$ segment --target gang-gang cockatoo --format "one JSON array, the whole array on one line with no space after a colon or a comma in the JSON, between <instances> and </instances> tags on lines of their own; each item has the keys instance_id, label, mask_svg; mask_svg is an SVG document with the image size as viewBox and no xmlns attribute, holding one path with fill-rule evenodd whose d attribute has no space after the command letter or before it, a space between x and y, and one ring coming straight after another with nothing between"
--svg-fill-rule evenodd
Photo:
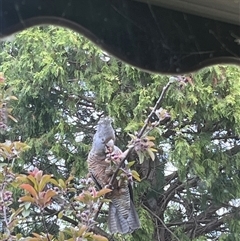
<instances>
[{"instance_id":1,"label":"gang-gang cockatoo","mask_svg":"<svg viewBox=\"0 0 240 241\"><path fill-rule=\"evenodd\" d=\"M88 165L89 171L95 180L102 188L108 185L110 180L113 173L111 165L111 159L117 161L116 165L120 162L121 158L118 157L123 153L118 147L114 145L115 138L115 134L111 124L112 120L108 117L104 118L102 117L98 123L96 132L93 138L92 148L91 149L88 156ZM114 181L111 188L114 190L107 194L107 198L111 200L109 204L108 221L108 225L110 233L119 233L123 234L130 233L139 228L140 228L140 224L138 216L130 195L130 181L127 179L121 182L117 180Z\"/></svg>"}]
</instances>

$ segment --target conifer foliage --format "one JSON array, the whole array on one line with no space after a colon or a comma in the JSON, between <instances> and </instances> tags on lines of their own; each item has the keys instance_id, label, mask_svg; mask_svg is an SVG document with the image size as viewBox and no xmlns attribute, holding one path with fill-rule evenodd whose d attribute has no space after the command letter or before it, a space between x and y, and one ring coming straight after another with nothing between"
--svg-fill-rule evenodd
<instances>
[{"instance_id":1,"label":"conifer foliage","mask_svg":"<svg viewBox=\"0 0 240 241\"><path fill-rule=\"evenodd\" d=\"M56 241L73 240L118 241L125 240L198 241L211 240L230 241L239 240L240 226L240 74L238 66L211 66L200 71L182 76L165 76L142 72L112 57L75 32L55 26L39 26L17 33L13 41L0 42L0 219L0 240ZM111 116L116 134L116 143L124 152L122 163L127 159L130 172L134 182L133 188L134 200L142 228L129 235L110 235L106 225L108 205L107 194L112 190L108 188L99 189L87 174L87 156L90 149L97 122L104 116ZM122 173L119 165L113 176L118 180Z\"/></svg>"}]
</instances>

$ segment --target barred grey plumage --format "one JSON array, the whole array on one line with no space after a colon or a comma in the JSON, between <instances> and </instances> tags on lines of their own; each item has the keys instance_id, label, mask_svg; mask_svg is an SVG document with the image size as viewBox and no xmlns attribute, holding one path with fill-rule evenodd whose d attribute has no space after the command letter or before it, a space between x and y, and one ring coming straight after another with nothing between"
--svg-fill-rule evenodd
<instances>
[{"instance_id":1,"label":"barred grey plumage","mask_svg":"<svg viewBox=\"0 0 240 241\"><path fill-rule=\"evenodd\" d=\"M112 127L110 118L102 118L98 123L97 130L94 136L93 141L92 148L89 153L88 158L88 165L89 171L95 178L99 184L103 187L107 185L112 175L112 173L108 171L110 167L108 162L106 162L107 155L107 151L114 155L120 155L122 152L118 147L114 145L115 137L114 131ZM112 233L121 233L123 234L130 233L139 228L140 228L140 224L138 216L133 203L130 197L129 185L128 181L124 181L119 184L116 180L113 185L113 191L108 194L107 198L112 199L109 205L108 222L109 231Z\"/></svg>"}]
</instances>

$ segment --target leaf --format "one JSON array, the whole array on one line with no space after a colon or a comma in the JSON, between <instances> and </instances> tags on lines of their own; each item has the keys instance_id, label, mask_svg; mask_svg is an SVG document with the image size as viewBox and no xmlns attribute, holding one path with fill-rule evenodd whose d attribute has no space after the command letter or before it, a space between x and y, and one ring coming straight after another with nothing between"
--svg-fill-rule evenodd
<instances>
[{"instance_id":1,"label":"leaf","mask_svg":"<svg viewBox=\"0 0 240 241\"><path fill-rule=\"evenodd\" d=\"M26 175L20 175L16 177L16 180L19 182L24 182L24 183L28 181L28 179Z\"/></svg>"},{"instance_id":2,"label":"leaf","mask_svg":"<svg viewBox=\"0 0 240 241\"><path fill-rule=\"evenodd\" d=\"M25 210L26 209L29 209L31 205L31 203L30 202L26 202L24 205Z\"/></svg>"},{"instance_id":3,"label":"leaf","mask_svg":"<svg viewBox=\"0 0 240 241\"><path fill-rule=\"evenodd\" d=\"M53 178L49 179L49 182L53 184L58 187L60 186L58 182Z\"/></svg>"},{"instance_id":4,"label":"leaf","mask_svg":"<svg viewBox=\"0 0 240 241\"><path fill-rule=\"evenodd\" d=\"M135 135L128 133L128 135L132 138L130 139L135 140L137 137Z\"/></svg>"},{"instance_id":5,"label":"leaf","mask_svg":"<svg viewBox=\"0 0 240 241\"><path fill-rule=\"evenodd\" d=\"M84 238L88 240L92 240L93 234L92 232L86 232L83 236Z\"/></svg>"},{"instance_id":6,"label":"leaf","mask_svg":"<svg viewBox=\"0 0 240 241\"><path fill-rule=\"evenodd\" d=\"M151 149L149 148L148 147L147 151L149 155L153 162L155 159L155 155Z\"/></svg>"},{"instance_id":7,"label":"leaf","mask_svg":"<svg viewBox=\"0 0 240 241\"><path fill-rule=\"evenodd\" d=\"M154 127L154 130L157 130L160 136L163 134L163 130L158 127Z\"/></svg>"},{"instance_id":8,"label":"leaf","mask_svg":"<svg viewBox=\"0 0 240 241\"><path fill-rule=\"evenodd\" d=\"M51 190L47 190L46 194L44 196L44 204L46 204L50 201L52 197L57 195L55 191Z\"/></svg>"},{"instance_id":9,"label":"leaf","mask_svg":"<svg viewBox=\"0 0 240 241\"><path fill-rule=\"evenodd\" d=\"M23 217L28 217L30 213L30 210L28 209L26 210L25 208L22 212Z\"/></svg>"},{"instance_id":10,"label":"leaf","mask_svg":"<svg viewBox=\"0 0 240 241\"><path fill-rule=\"evenodd\" d=\"M48 241L53 239L53 235L49 234L42 233L42 235L40 235L36 233L33 233L31 234L36 237L30 238L32 237L28 238L24 238L25 241Z\"/></svg>"},{"instance_id":11,"label":"leaf","mask_svg":"<svg viewBox=\"0 0 240 241\"><path fill-rule=\"evenodd\" d=\"M84 191L84 192L80 194L80 195L75 198L77 200L82 202L86 204L93 200L93 198L90 192L88 191Z\"/></svg>"},{"instance_id":12,"label":"leaf","mask_svg":"<svg viewBox=\"0 0 240 241\"><path fill-rule=\"evenodd\" d=\"M24 210L24 209L25 208L21 207L19 208L15 211L14 209L12 212L12 214L9 219L10 222Z\"/></svg>"},{"instance_id":13,"label":"leaf","mask_svg":"<svg viewBox=\"0 0 240 241\"><path fill-rule=\"evenodd\" d=\"M78 232L78 236L79 234L80 238L87 229L87 226L86 225L82 225L79 231Z\"/></svg>"},{"instance_id":14,"label":"leaf","mask_svg":"<svg viewBox=\"0 0 240 241\"><path fill-rule=\"evenodd\" d=\"M7 154L12 153L12 149L11 151L12 147L4 143L0 143L0 149L1 149Z\"/></svg>"},{"instance_id":15,"label":"leaf","mask_svg":"<svg viewBox=\"0 0 240 241\"><path fill-rule=\"evenodd\" d=\"M12 112L13 108L7 108L7 112L8 114Z\"/></svg>"},{"instance_id":16,"label":"leaf","mask_svg":"<svg viewBox=\"0 0 240 241\"><path fill-rule=\"evenodd\" d=\"M37 238L26 238L25 241L41 241L43 239Z\"/></svg>"},{"instance_id":17,"label":"leaf","mask_svg":"<svg viewBox=\"0 0 240 241\"><path fill-rule=\"evenodd\" d=\"M30 175L34 177L36 176L36 175L40 170L39 169L35 167L34 170L29 172L29 176Z\"/></svg>"},{"instance_id":18,"label":"leaf","mask_svg":"<svg viewBox=\"0 0 240 241\"><path fill-rule=\"evenodd\" d=\"M43 171L41 170L40 169L37 173L36 171L35 178L37 180L38 184L42 178L43 175Z\"/></svg>"},{"instance_id":19,"label":"leaf","mask_svg":"<svg viewBox=\"0 0 240 241\"><path fill-rule=\"evenodd\" d=\"M113 190L106 188L105 188L101 189L101 190L97 192L97 197L100 197L106 194L107 193L111 192Z\"/></svg>"},{"instance_id":20,"label":"leaf","mask_svg":"<svg viewBox=\"0 0 240 241\"><path fill-rule=\"evenodd\" d=\"M65 236L63 232L61 231L60 230L58 237L58 241L65 241Z\"/></svg>"},{"instance_id":21,"label":"leaf","mask_svg":"<svg viewBox=\"0 0 240 241\"><path fill-rule=\"evenodd\" d=\"M105 237L100 235L95 234L92 236L93 240L94 241L107 241L109 240Z\"/></svg>"},{"instance_id":22,"label":"leaf","mask_svg":"<svg viewBox=\"0 0 240 241\"><path fill-rule=\"evenodd\" d=\"M68 192L76 192L76 189L74 188L68 188Z\"/></svg>"},{"instance_id":23,"label":"leaf","mask_svg":"<svg viewBox=\"0 0 240 241\"><path fill-rule=\"evenodd\" d=\"M43 175L41 179L38 187L38 191L40 192L44 189L46 185L49 181L51 179L51 175Z\"/></svg>"},{"instance_id":24,"label":"leaf","mask_svg":"<svg viewBox=\"0 0 240 241\"><path fill-rule=\"evenodd\" d=\"M104 198L102 199L101 200L102 203L107 203L111 202L111 199L107 199Z\"/></svg>"},{"instance_id":25,"label":"leaf","mask_svg":"<svg viewBox=\"0 0 240 241\"><path fill-rule=\"evenodd\" d=\"M16 236L17 240L21 240L22 236L22 234L21 233L17 233Z\"/></svg>"},{"instance_id":26,"label":"leaf","mask_svg":"<svg viewBox=\"0 0 240 241\"><path fill-rule=\"evenodd\" d=\"M29 184L22 184L21 183L20 188L24 189L28 192L35 198L37 198L37 193L35 189Z\"/></svg>"},{"instance_id":27,"label":"leaf","mask_svg":"<svg viewBox=\"0 0 240 241\"><path fill-rule=\"evenodd\" d=\"M19 200L21 202L27 202L34 203L35 201L35 199L29 196L22 196L24 197L20 197Z\"/></svg>"},{"instance_id":28,"label":"leaf","mask_svg":"<svg viewBox=\"0 0 240 241\"><path fill-rule=\"evenodd\" d=\"M40 238L41 236L38 234L34 232L32 234L36 237Z\"/></svg>"},{"instance_id":29,"label":"leaf","mask_svg":"<svg viewBox=\"0 0 240 241\"><path fill-rule=\"evenodd\" d=\"M135 161L132 161L128 163L127 166L128 168L132 167L135 163Z\"/></svg>"},{"instance_id":30,"label":"leaf","mask_svg":"<svg viewBox=\"0 0 240 241\"><path fill-rule=\"evenodd\" d=\"M147 139L151 141L151 140L155 140L155 137L153 136L146 136Z\"/></svg>"},{"instance_id":31,"label":"leaf","mask_svg":"<svg viewBox=\"0 0 240 241\"><path fill-rule=\"evenodd\" d=\"M139 159L139 163L142 164L144 161L144 156L143 152L138 151L137 154Z\"/></svg>"},{"instance_id":32,"label":"leaf","mask_svg":"<svg viewBox=\"0 0 240 241\"><path fill-rule=\"evenodd\" d=\"M158 150L154 148L150 148L151 151L155 152L159 151Z\"/></svg>"},{"instance_id":33,"label":"leaf","mask_svg":"<svg viewBox=\"0 0 240 241\"><path fill-rule=\"evenodd\" d=\"M57 217L60 219L62 219L63 215L63 211L62 211L58 213Z\"/></svg>"},{"instance_id":34,"label":"leaf","mask_svg":"<svg viewBox=\"0 0 240 241\"><path fill-rule=\"evenodd\" d=\"M0 72L0 82L1 84L4 83L4 79L5 80L3 72Z\"/></svg>"},{"instance_id":35,"label":"leaf","mask_svg":"<svg viewBox=\"0 0 240 241\"><path fill-rule=\"evenodd\" d=\"M13 121L17 123L19 121L12 116L13 115L8 114L8 117L13 120Z\"/></svg>"},{"instance_id":36,"label":"leaf","mask_svg":"<svg viewBox=\"0 0 240 241\"><path fill-rule=\"evenodd\" d=\"M35 190L38 190L38 184L36 179L34 179L36 178L30 175L27 176L28 181L30 181L30 183L34 186Z\"/></svg>"},{"instance_id":37,"label":"leaf","mask_svg":"<svg viewBox=\"0 0 240 241\"><path fill-rule=\"evenodd\" d=\"M9 96L9 99L12 100L17 100L19 99L15 96Z\"/></svg>"},{"instance_id":38,"label":"leaf","mask_svg":"<svg viewBox=\"0 0 240 241\"><path fill-rule=\"evenodd\" d=\"M149 141L147 142L148 146L148 147L152 147L156 145L151 141Z\"/></svg>"},{"instance_id":39,"label":"leaf","mask_svg":"<svg viewBox=\"0 0 240 241\"><path fill-rule=\"evenodd\" d=\"M29 146L25 143L18 141L13 143L16 150L19 151L24 151L29 149L31 147Z\"/></svg>"},{"instance_id":40,"label":"leaf","mask_svg":"<svg viewBox=\"0 0 240 241\"><path fill-rule=\"evenodd\" d=\"M134 176L134 180L135 179L140 182L141 182L140 176L137 171L133 170L131 171L133 178Z\"/></svg>"},{"instance_id":41,"label":"leaf","mask_svg":"<svg viewBox=\"0 0 240 241\"><path fill-rule=\"evenodd\" d=\"M64 182L67 184L69 184L74 178L74 176L70 175L66 181Z\"/></svg>"},{"instance_id":42,"label":"leaf","mask_svg":"<svg viewBox=\"0 0 240 241\"><path fill-rule=\"evenodd\" d=\"M59 179L58 182L60 187L64 189L66 188L66 183L61 179Z\"/></svg>"}]
</instances>

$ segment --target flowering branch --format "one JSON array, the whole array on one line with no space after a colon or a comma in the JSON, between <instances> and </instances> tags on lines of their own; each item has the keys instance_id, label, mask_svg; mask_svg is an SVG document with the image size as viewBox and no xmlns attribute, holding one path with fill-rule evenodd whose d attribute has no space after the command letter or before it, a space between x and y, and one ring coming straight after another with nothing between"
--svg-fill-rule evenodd
<instances>
[{"instance_id":1,"label":"flowering branch","mask_svg":"<svg viewBox=\"0 0 240 241\"><path fill-rule=\"evenodd\" d=\"M147 128L149 124L151 118L156 112L156 111L160 106L162 102L165 95L166 95L167 91L173 82L175 82L175 78L170 77L169 81L163 88L161 94L152 110L145 121L144 125L137 135L138 140L139 139L144 135ZM109 186L112 186L117 176L118 172L123 165L125 161L130 155L132 151L134 148L134 146L131 146L123 153L121 161L110 179Z\"/></svg>"}]
</instances>

